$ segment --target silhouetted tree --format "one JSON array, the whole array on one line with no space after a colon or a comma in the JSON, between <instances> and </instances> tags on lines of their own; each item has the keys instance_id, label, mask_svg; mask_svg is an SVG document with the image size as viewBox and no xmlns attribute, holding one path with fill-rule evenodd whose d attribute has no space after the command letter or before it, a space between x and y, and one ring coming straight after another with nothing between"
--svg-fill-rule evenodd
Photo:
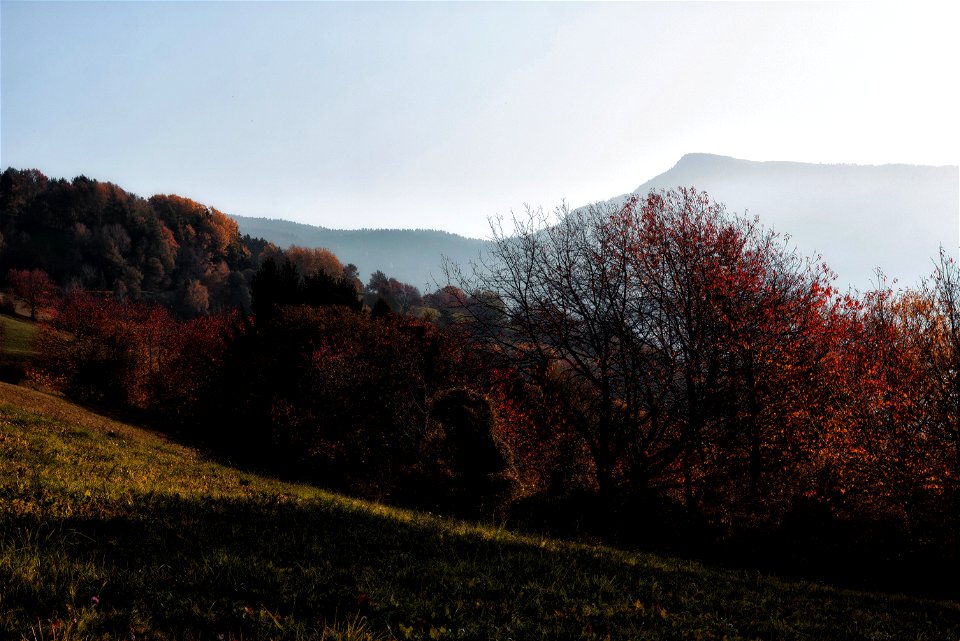
<instances>
[{"instance_id":1,"label":"silhouetted tree","mask_svg":"<svg viewBox=\"0 0 960 641\"><path fill-rule=\"evenodd\" d=\"M430 418L438 425L440 458L451 476L451 488L457 502L463 507L474 507L485 502L489 505L495 503L499 493L503 491L508 482L504 475L508 466L505 447L498 442L496 435L496 425L493 410L487 398L475 391L463 388L453 388L438 393L430 400Z\"/></svg>"},{"instance_id":2,"label":"silhouetted tree","mask_svg":"<svg viewBox=\"0 0 960 641\"><path fill-rule=\"evenodd\" d=\"M266 259L253 278L250 287L253 313L260 319L268 319L280 305L294 304L298 297L299 277L294 266L286 261L279 264L273 257Z\"/></svg>"},{"instance_id":3,"label":"silhouetted tree","mask_svg":"<svg viewBox=\"0 0 960 641\"><path fill-rule=\"evenodd\" d=\"M369 297L379 297L386 301L392 310L401 314L408 314L416 306L422 304L422 298L418 289L411 285L399 281L394 278L388 278L382 271L378 270L371 275L367 285L367 290Z\"/></svg>"},{"instance_id":4,"label":"silhouetted tree","mask_svg":"<svg viewBox=\"0 0 960 641\"><path fill-rule=\"evenodd\" d=\"M238 271L230 272L226 283L228 294L227 300L230 307L245 313L251 312L251 304L252 300L250 290L250 286L243 274Z\"/></svg>"},{"instance_id":5,"label":"silhouetted tree","mask_svg":"<svg viewBox=\"0 0 960 641\"><path fill-rule=\"evenodd\" d=\"M354 311L359 311L362 307L362 303L352 283L341 277L331 277L324 269L302 276L292 261L284 260L279 264L272 258L268 258L254 277L251 284L252 308L258 318L269 318L280 306L298 305L321 306L341 306Z\"/></svg>"},{"instance_id":6,"label":"silhouetted tree","mask_svg":"<svg viewBox=\"0 0 960 641\"><path fill-rule=\"evenodd\" d=\"M817 297L829 293L818 271L791 253L775 235L763 231L755 221L733 216L700 192L681 190L634 198L622 206L596 206L571 212L562 207L553 218L532 209L510 235L495 227L493 257L468 277L453 275L465 291L491 292L461 299L461 311L476 327L475 338L492 346L507 364L550 395L567 429L578 435L590 458L599 490L605 494L675 487L692 513L698 510L705 493L723 473L716 453L740 437L744 415L761 416L759 407L749 408L750 400L764 403L762 416L772 418L758 431L762 453L780 428L776 416L788 415L776 392L740 394L747 348L766 359L766 346L792 339L799 313L818 304ZM756 379L766 379L767 368Z\"/></svg>"},{"instance_id":7,"label":"silhouetted tree","mask_svg":"<svg viewBox=\"0 0 960 641\"><path fill-rule=\"evenodd\" d=\"M376 319L386 318L392 315L393 312L389 304L383 298L378 296L374 305L371 311L371 316Z\"/></svg>"},{"instance_id":8,"label":"silhouetted tree","mask_svg":"<svg viewBox=\"0 0 960 641\"><path fill-rule=\"evenodd\" d=\"M362 307L362 301L358 295L353 283L341 276L337 277L330 276L325 270L319 270L311 274L306 275L301 281L302 299L303 304L315 306L341 306L354 311L359 311Z\"/></svg>"}]
</instances>

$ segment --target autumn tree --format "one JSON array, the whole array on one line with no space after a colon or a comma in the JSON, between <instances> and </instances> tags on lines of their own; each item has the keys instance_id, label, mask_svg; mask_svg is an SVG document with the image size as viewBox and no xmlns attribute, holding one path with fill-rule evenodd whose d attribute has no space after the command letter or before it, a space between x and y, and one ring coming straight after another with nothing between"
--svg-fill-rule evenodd
<instances>
[{"instance_id":1,"label":"autumn tree","mask_svg":"<svg viewBox=\"0 0 960 641\"><path fill-rule=\"evenodd\" d=\"M677 460L684 504L693 511L712 493L723 517L729 517L731 499L737 496L752 504L754 510L770 510L771 498L793 483L786 476L798 474L810 451L817 448L816 421L805 414L826 353L820 341L824 330L824 313L832 303L831 273L822 265L806 259L789 249L784 238L762 228L757 219L733 215L701 193L682 189L675 192L651 193L644 202L628 203L617 216L618 224L629 234L626 244L631 314L642 321L646 359L639 374L649 395L644 412L657 415L673 427L679 451Z\"/></svg>"},{"instance_id":2,"label":"autumn tree","mask_svg":"<svg viewBox=\"0 0 960 641\"><path fill-rule=\"evenodd\" d=\"M14 269L7 274L15 295L26 303L30 310L31 320L37 320L37 310L53 302L56 291L56 286L45 271L41 269L19 270Z\"/></svg>"},{"instance_id":3,"label":"autumn tree","mask_svg":"<svg viewBox=\"0 0 960 641\"><path fill-rule=\"evenodd\" d=\"M345 277L345 271L339 260L333 252L325 248L309 248L292 245L283 252L285 257L295 266L301 278L321 272L334 280L339 280Z\"/></svg>"},{"instance_id":4,"label":"autumn tree","mask_svg":"<svg viewBox=\"0 0 960 641\"><path fill-rule=\"evenodd\" d=\"M454 285L448 285L436 291L423 296L423 304L436 316L435 321L439 326L444 327L456 323L463 318L462 310L465 302L469 299L467 294Z\"/></svg>"},{"instance_id":5,"label":"autumn tree","mask_svg":"<svg viewBox=\"0 0 960 641\"><path fill-rule=\"evenodd\" d=\"M37 347L39 356L31 372L32 377L45 385L81 399L103 401L144 410L162 411L166 418L181 421L196 415L209 392L208 386L214 380L226 349L226 337L235 321L233 316L221 315L185 321L177 319L163 306L120 300L107 296L94 296L80 291L70 293L62 303L52 323L41 327L38 333Z\"/></svg>"},{"instance_id":6,"label":"autumn tree","mask_svg":"<svg viewBox=\"0 0 960 641\"><path fill-rule=\"evenodd\" d=\"M159 373L164 351L175 328L169 313L162 307L120 302L111 297L93 296L80 292L75 292L64 300L52 324L41 328L37 341L40 357L33 373L34 378L49 386L80 398L107 401L143 408L150 404L152 382Z\"/></svg>"},{"instance_id":7,"label":"autumn tree","mask_svg":"<svg viewBox=\"0 0 960 641\"><path fill-rule=\"evenodd\" d=\"M960 479L960 271L955 260L950 257L941 249L939 262L932 278L927 284L924 292L930 304L929 311L928 329L922 347L930 381L935 411L935 436L943 441L950 451L953 461L954 479Z\"/></svg>"},{"instance_id":8,"label":"autumn tree","mask_svg":"<svg viewBox=\"0 0 960 641\"><path fill-rule=\"evenodd\" d=\"M409 314L413 307L422 304L422 295L417 287L402 282L392 277L387 277L382 271L378 270L371 275L367 285L368 301L372 308L377 298L382 299L394 311L401 314Z\"/></svg>"},{"instance_id":9,"label":"autumn tree","mask_svg":"<svg viewBox=\"0 0 960 641\"><path fill-rule=\"evenodd\" d=\"M185 285L182 297L182 309L187 317L206 316L209 312L209 293L207 287L198 280L190 279Z\"/></svg>"},{"instance_id":10,"label":"autumn tree","mask_svg":"<svg viewBox=\"0 0 960 641\"><path fill-rule=\"evenodd\" d=\"M924 446L919 454L923 463L919 468L925 488L935 496L935 504L948 514L947 518L938 518L939 522L949 526L955 556L960 558L960 460L960 271L955 260L942 249L932 277L925 282L919 294L918 323L915 327L917 366L922 377L925 392L919 401L925 412L926 423L921 426L921 441Z\"/></svg>"},{"instance_id":11,"label":"autumn tree","mask_svg":"<svg viewBox=\"0 0 960 641\"><path fill-rule=\"evenodd\" d=\"M251 284L252 309L259 319L266 319L272 316L283 306L301 305L318 306L340 306L355 310L360 310L362 303L353 283L342 276L334 277L322 269L303 275L292 261L285 259L278 261L272 258L267 258L253 278Z\"/></svg>"},{"instance_id":12,"label":"autumn tree","mask_svg":"<svg viewBox=\"0 0 960 641\"><path fill-rule=\"evenodd\" d=\"M279 305L265 316L258 310L255 324L232 337L226 364L210 401L211 417L206 423L218 430L217 442L232 448L232 454L333 485L381 498L402 495L415 500L415 493L401 491L406 479L430 476L431 458L428 436L432 433L431 412L436 398L443 390L461 386L465 358L457 357L461 344L445 340L432 325L405 317L373 318L364 312L343 306ZM455 430L460 426L449 423L458 414L451 406L444 406L445 429ZM438 492L427 483L419 484L427 494ZM435 479L463 477L433 475Z\"/></svg>"},{"instance_id":13,"label":"autumn tree","mask_svg":"<svg viewBox=\"0 0 960 641\"><path fill-rule=\"evenodd\" d=\"M34 170L19 171L10 168L0 176L0 230L5 242L0 258L0 273L15 269L44 269L56 283L96 291L115 291L135 301L157 302L181 312L184 293L191 281L199 281L208 291L210 311L217 312L229 309L244 297L237 289L241 282L228 276L258 266L258 253L270 249L265 242L239 236L236 223L223 213L178 196L156 196L146 200L110 184L81 176L71 180L49 179Z\"/></svg>"},{"instance_id":14,"label":"autumn tree","mask_svg":"<svg viewBox=\"0 0 960 641\"><path fill-rule=\"evenodd\" d=\"M493 259L468 277L459 276L461 290L495 293L461 299L461 311L472 319L477 339L492 346L508 363L549 394L589 453L601 493L678 487L686 506L695 511L721 469L719 451L733 452L727 458L754 461L745 466L755 493L768 462L763 459L787 409L769 411L778 396L770 373L788 353L776 345L812 330L819 297L829 295L825 274L790 252L783 241L751 220L732 215L702 193L685 189L630 199L624 206L601 205L574 211L560 208L552 218L537 210L516 221L512 235L495 226Z\"/></svg>"}]
</instances>

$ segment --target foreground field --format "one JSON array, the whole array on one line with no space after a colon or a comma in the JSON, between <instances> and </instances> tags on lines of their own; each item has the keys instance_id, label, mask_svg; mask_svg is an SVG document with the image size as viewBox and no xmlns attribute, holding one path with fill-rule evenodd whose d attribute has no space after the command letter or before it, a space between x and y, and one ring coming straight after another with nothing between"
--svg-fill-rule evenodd
<instances>
[{"instance_id":1,"label":"foreground field","mask_svg":"<svg viewBox=\"0 0 960 641\"><path fill-rule=\"evenodd\" d=\"M92 414L60 399L0 383L0 639L783 639L960 640L960 604L837 590L808 583L786 582L755 574L714 570L689 562L532 537L348 499L310 487L283 483L215 464L159 435Z\"/></svg>"}]
</instances>

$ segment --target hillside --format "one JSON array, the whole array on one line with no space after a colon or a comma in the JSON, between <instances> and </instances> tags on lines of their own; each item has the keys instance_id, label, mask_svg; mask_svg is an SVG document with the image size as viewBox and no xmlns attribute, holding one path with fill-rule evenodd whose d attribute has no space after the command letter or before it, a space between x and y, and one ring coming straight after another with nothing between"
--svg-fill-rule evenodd
<instances>
[{"instance_id":1,"label":"hillside","mask_svg":"<svg viewBox=\"0 0 960 641\"><path fill-rule=\"evenodd\" d=\"M443 272L443 257L462 265L475 261L488 246L488 241L468 238L442 231L385 229L337 230L276 219L230 216L238 223L241 233L268 240L283 248L294 244L311 247L323 247L332 250L342 262L356 264L361 278L365 283L373 271L380 270L389 276L429 292L446 283Z\"/></svg>"},{"instance_id":2,"label":"hillside","mask_svg":"<svg viewBox=\"0 0 960 641\"><path fill-rule=\"evenodd\" d=\"M752 573L723 571L684 561L522 535L353 500L305 486L281 482L219 465L157 434L96 415L62 399L0 383L0 637L12 639L65 638L224 639L558 639L960 639L960 604L844 591L813 584L781 581Z\"/></svg>"},{"instance_id":3,"label":"hillside","mask_svg":"<svg viewBox=\"0 0 960 641\"><path fill-rule=\"evenodd\" d=\"M896 278L904 287L913 285L930 274L941 244L956 258L960 229L960 175L956 166L931 167L896 164L876 166L813 164L793 162L756 162L709 154L687 154L668 171L640 185L631 193L644 195L653 189L693 186L708 193L730 210L759 216L763 224L789 236L803 255L820 254L838 275L837 283L842 289L852 285L862 290L875 283L875 268L881 268L888 278Z\"/></svg>"}]
</instances>

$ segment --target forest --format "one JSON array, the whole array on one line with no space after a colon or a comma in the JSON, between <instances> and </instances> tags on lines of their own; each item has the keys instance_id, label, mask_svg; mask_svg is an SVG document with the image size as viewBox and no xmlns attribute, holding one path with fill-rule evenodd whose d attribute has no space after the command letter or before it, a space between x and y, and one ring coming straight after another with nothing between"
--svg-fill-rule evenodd
<instances>
[{"instance_id":1,"label":"forest","mask_svg":"<svg viewBox=\"0 0 960 641\"><path fill-rule=\"evenodd\" d=\"M0 177L0 270L5 314L19 309L37 323L36 358L2 373L94 406L132 414L226 461L386 503L498 522L587 541L670 551L846 581L956 596L955 570L960 569L960 271L945 250L936 258L930 277L917 287L894 289L880 273L871 292L839 291L828 265L805 256L757 220L728 211L696 188L653 191L624 204L548 212L532 209L493 230L492 252L482 265L449 265L446 285L429 294L378 271L365 284L329 250L278 246L240 234L235 223L218 210L172 194L140 198L106 182L48 178L36 170L7 169Z\"/></svg>"}]
</instances>

